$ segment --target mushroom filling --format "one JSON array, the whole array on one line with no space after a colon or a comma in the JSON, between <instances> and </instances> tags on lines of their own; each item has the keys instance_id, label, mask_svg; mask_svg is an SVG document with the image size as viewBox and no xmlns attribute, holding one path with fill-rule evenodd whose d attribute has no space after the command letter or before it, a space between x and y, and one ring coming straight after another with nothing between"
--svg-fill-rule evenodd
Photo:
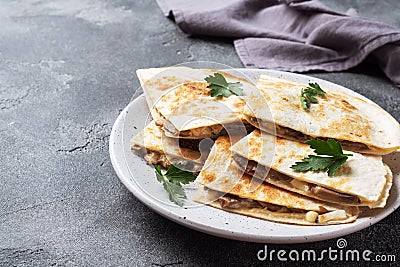
<instances>
[{"instance_id":1,"label":"mushroom filling","mask_svg":"<svg viewBox=\"0 0 400 267\"><path fill-rule=\"evenodd\" d=\"M218 198L217 200L221 208L228 211L238 209L250 209L254 208L267 210L272 212L281 213L290 213L297 214L301 216L307 221L311 223L323 223L331 221L345 220L348 217L345 210L336 210L330 211L326 210L323 206L320 206L318 211L310 211L294 208L290 208L285 206L249 199L245 198L241 198L235 195L230 194L226 194L223 196Z\"/></svg>"},{"instance_id":2,"label":"mushroom filling","mask_svg":"<svg viewBox=\"0 0 400 267\"><path fill-rule=\"evenodd\" d=\"M203 139L187 139L179 138L179 147L182 148L187 148L193 150L198 151L200 150L199 145L202 140Z\"/></svg>"},{"instance_id":3,"label":"mushroom filling","mask_svg":"<svg viewBox=\"0 0 400 267\"><path fill-rule=\"evenodd\" d=\"M276 135L293 140L303 142L314 138L301 132L292 129L284 126L275 125ZM246 119L255 126L258 127L264 131L274 134L274 123L266 121L252 117L247 116ZM336 140L340 142L344 149L350 150L361 151L367 151L371 149L368 146L362 143L345 140Z\"/></svg>"},{"instance_id":4,"label":"mushroom filling","mask_svg":"<svg viewBox=\"0 0 400 267\"><path fill-rule=\"evenodd\" d=\"M244 132L248 133L254 130L254 126L250 124L245 121L229 123L224 125L219 124L201 127L184 131L180 131L170 122L165 119L162 123L163 129L173 135L178 136L185 138L196 137L205 137L216 138L222 135L230 134L228 135L238 134ZM161 122L158 122L159 126Z\"/></svg>"},{"instance_id":5,"label":"mushroom filling","mask_svg":"<svg viewBox=\"0 0 400 267\"><path fill-rule=\"evenodd\" d=\"M343 193L332 190L321 186L306 182L291 178L288 176L278 172L272 169L268 169L264 166L254 161L245 158L239 155L233 154L233 159L239 168L246 172L246 173L259 179L270 183L275 185L279 187L295 189L296 192L307 192L311 196L318 199L325 201L343 204L356 205L362 203L358 197Z\"/></svg>"},{"instance_id":6,"label":"mushroom filling","mask_svg":"<svg viewBox=\"0 0 400 267\"><path fill-rule=\"evenodd\" d=\"M291 208L290 208L283 206L265 202L259 201L254 200L245 198L241 198L235 195L229 194L227 194L217 199L222 209L231 209L254 208L258 208L268 210L274 212L288 213L292 212L297 213L304 213L307 211L299 209Z\"/></svg>"}]
</instances>

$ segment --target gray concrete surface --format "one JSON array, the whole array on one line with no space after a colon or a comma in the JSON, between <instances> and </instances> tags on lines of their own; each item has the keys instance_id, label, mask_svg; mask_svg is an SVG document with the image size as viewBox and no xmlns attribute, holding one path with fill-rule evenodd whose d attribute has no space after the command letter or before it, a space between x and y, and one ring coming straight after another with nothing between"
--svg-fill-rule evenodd
<instances>
[{"instance_id":1,"label":"gray concrete surface","mask_svg":"<svg viewBox=\"0 0 400 267\"><path fill-rule=\"evenodd\" d=\"M227 240L200 233L178 225L152 212L135 198L119 181L111 165L108 153L108 139L112 125L119 113L128 103L139 84L134 72L138 68L157 67L195 60L212 60L236 67L242 67L230 41L214 39L189 38L180 32L172 22L164 17L154 1L144 0L135 1L49 0L0 1L0 182L0 266L174 266L227 265L238 266L259 264L256 254L264 245ZM399 104L400 90L391 84L377 68L365 65L355 69L339 73L312 73L311 75L332 81L353 89L374 100L399 120L400 116ZM400 259L400 228L398 223L400 215L397 211L383 221L365 230L346 236L349 248L369 249L377 253L395 254ZM399 1L343 1L325 1L333 9L344 10L352 6L358 9L361 15L400 27ZM312 244L288 245L269 245L270 249L321 249L336 246L335 239Z\"/></svg>"}]
</instances>

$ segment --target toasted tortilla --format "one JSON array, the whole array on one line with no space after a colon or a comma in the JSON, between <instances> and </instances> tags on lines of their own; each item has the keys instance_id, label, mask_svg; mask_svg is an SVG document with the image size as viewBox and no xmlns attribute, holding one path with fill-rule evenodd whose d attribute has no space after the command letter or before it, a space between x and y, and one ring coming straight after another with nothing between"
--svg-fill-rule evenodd
<instances>
[{"instance_id":1,"label":"toasted tortilla","mask_svg":"<svg viewBox=\"0 0 400 267\"><path fill-rule=\"evenodd\" d=\"M245 131L250 126L248 122L242 118L243 109L246 103L244 98L251 90L255 90L255 86L245 79L223 71L204 69L193 69L185 67L170 67L172 68L149 69L138 70L137 73L140 80L149 106L153 117L157 120L161 121L164 130L169 137L194 139L203 138L215 138L222 134ZM203 79L217 72L220 73L230 82L240 82L243 84L244 96L239 96L233 95L229 97L210 97L210 88L207 88L208 83Z\"/></svg>"},{"instance_id":2,"label":"toasted tortilla","mask_svg":"<svg viewBox=\"0 0 400 267\"><path fill-rule=\"evenodd\" d=\"M261 75L257 85L265 99L261 98L257 95L251 96L247 99L250 109L245 109L244 113L245 117L251 124L264 131L270 132L276 125L276 132L278 136L302 142L313 138L332 138L340 141L345 149L365 153L383 155L400 149L400 125L390 114L375 104L348 93L326 87L321 88L326 92L325 97L317 97L320 103L312 104L308 111L303 110L300 100L301 90L307 85L265 75ZM272 112L272 116L267 116L262 111L265 107L266 102Z\"/></svg>"},{"instance_id":3,"label":"toasted tortilla","mask_svg":"<svg viewBox=\"0 0 400 267\"><path fill-rule=\"evenodd\" d=\"M201 151L179 146L179 139L171 138L167 137L159 126L155 125L155 121L151 121L142 131L131 139L131 150L135 153L145 158L145 159L148 164L159 165L163 166L164 168L168 168L172 164L182 163L187 168L195 172L199 171L202 167L207 157L208 153L207 151Z\"/></svg>"},{"instance_id":4,"label":"toasted tortilla","mask_svg":"<svg viewBox=\"0 0 400 267\"><path fill-rule=\"evenodd\" d=\"M232 154L229 150L231 142L228 136L221 136L216 141L203 168L195 181L203 186L207 189L201 189L195 196L194 201L202 203L231 212L237 213L271 221L305 225L315 225L336 224L352 222L357 218L359 211L357 207L343 206L324 202L303 196L274 186L263 182L254 182L250 176L245 174L239 169L232 164ZM251 200L254 206L237 206L234 208L224 207L221 201L222 193L229 193L229 196L233 196L238 197L247 201L246 203ZM310 221L306 219L306 214L311 211L319 213L320 222ZM330 212L338 212L346 215L341 218L332 218L331 220L323 221L324 216L329 216ZM280 209L273 211L270 208L271 205ZM268 207L256 206L259 202Z\"/></svg>"},{"instance_id":5,"label":"toasted tortilla","mask_svg":"<svg viewBox=\"0 0 400 267\"><path fill-rule=\"evenodd\" d=\"M159 68L139 69L135 71L137 75L145 96L147 104L154 119L156 120L161 118L161 114L154 108L154 104L158 101L161 96L177 86L181 84L186 83L192 81L202 80L211 73L210 70L192 69L188 67L182 66L176 67L167 67Z\"/></svg>"},{"instance_id":6,"label":"toasted tortilla","mask_svg":"<svg viewBox=\"0 0 400 267\"><path fill-rule=\"evenodd\" d=\"M271 168L270 175L271 179L266 179L266 181L282 188L311 197L319 199L328 200L323 195L319 195L312 191L316 188L323 189L328 189L349 198L353 197L357 199L356 203L352 202L346 203L341 197L336 201L330 197L328 201L339 203L345 205L354 205L374 207L384 207L388 197L393 177L391 171L383 162L381 156L371 155L364 155L359 153L348 151L343 152L352 154L341 168L340 167L333 177L328 176L327 171L314 171L300 172L294 170L290 167L304 158L310 155L315 155L314 151L306 144L273 136L267 133L254 130L253 132L236 143L231 149L234 154L246 159L252 162L259 163L258 170L265 166L267 171ZM245 163L236 161L236 165L244 171L246 168ZM262 171L258 171L258 176L266 175ZM265 177L257 177L260 179L265 179ZM247 173L250 173L247 167ZM257 174L257 171L252 174Z\"/></svg>"}]
</instances>

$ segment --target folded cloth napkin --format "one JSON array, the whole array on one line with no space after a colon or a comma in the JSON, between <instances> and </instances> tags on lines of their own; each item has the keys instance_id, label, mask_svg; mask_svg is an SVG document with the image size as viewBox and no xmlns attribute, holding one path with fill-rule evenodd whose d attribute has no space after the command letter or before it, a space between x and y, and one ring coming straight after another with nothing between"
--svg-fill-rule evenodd
<instances>
[{"instance_id":1,"label":"folded cloth napkin","mask_svg":"<svg viewBox=\"0 0 400 267\"><path fill-rule=\"evenodd\" d=\"M237 52L245 67L275 69L296 72L304 72L312 70L339 71L348 69L360 64L370 53L385 73L396 85L400 85L400 30L385 24L333 11L317 1L260 0L156 0L166 16L172 17L183 32L194 35L204 35L235 38L234 44Z\"/></svg>"}]
</instances>

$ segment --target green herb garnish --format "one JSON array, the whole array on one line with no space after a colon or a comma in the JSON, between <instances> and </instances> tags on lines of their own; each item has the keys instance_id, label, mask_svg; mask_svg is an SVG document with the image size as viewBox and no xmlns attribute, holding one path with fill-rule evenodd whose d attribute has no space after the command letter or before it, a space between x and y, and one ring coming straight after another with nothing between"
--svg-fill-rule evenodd
<instances>
[{"instance_id":1,"label":"green herb garnish","mask_svg":"<svg viewBox=\"0 0 400 267\"><path fill-rule=\"evenodd\" d=\"M338 142L333 139L329 139L326 141L317 139L315 140L310 140L306 142L318 155L326 155L324 156L319 156L311 155L305 158L303 158L301 162L297 162L291 166L292 169L303 172L310 170L315 171L323 170L327 170L329 176L333 176L339 168L345 163L349 156L352 156L352 154L343 154L342 148L339 142Z\"/></svg>"},{"instance_id":2,"label":"green herb garnish","mask_svg":"<svg viewBox=\"0 0 400 267\"><path fill-rule=\"evenodd\" d=\"M224 97L228 97L234 94L238 96L243 94L242 84L239 82L232 83L228 82L227 81L223 75L219 73L214 73L214 76L210 75L204 79L210 84L206 87L211 89L210 93L212 97L216 97L220 96Z\"/></svg>"},{"instance_id":3,"label":"green herb garnish","mask_svg":"<svg viewBox=\"0 0 400 267\"><path fill-rule=\"evenodd\" d=\"M196 177L193 173L180 169L182 165L178 164L175 166L171 165L165 173L162 173L161 166L155 166L157 180L162 183L164 188L167 192L170 200L180 206L182 206L183 202L186 198L185 192L181 185L182 184L187 184L194 181Z\"/></svg>"},{"instance_id":4,"label":"green herb garnish","mask_svg":"<svg viewBox=\"0 0 400 267\"><path fill-rule=\"evenodd\" d=\"M322 96L326 94L326 92L322 90L320 86L316 83L309 83L309 86L301 90L301 94L300 99L302 107L305 110L309 110L311 103L317 103L319 102L317 98L315 96L319 95Z\"/></svg>"}]
</instances>

